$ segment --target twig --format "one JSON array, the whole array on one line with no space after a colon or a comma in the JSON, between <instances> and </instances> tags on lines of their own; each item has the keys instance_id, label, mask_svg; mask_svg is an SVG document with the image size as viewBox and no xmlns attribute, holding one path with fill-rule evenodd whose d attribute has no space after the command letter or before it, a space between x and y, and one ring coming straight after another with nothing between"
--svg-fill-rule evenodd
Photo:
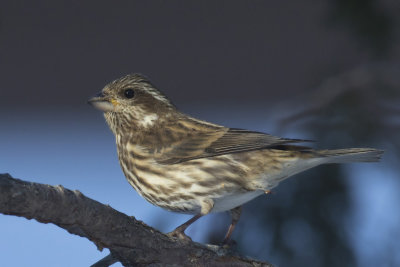
<instances>
[{"instance_id":1,"label":"twig","mask_svg":"<svg viewBox=\"0 0 400 267\"><path fill-rule=\"evenodd\" d=\"M118 261L118 259L114 258L114 257L111 252L110 254L105 257L89 267L106 267L110 266Z\"/></svg>"}]
</instances>

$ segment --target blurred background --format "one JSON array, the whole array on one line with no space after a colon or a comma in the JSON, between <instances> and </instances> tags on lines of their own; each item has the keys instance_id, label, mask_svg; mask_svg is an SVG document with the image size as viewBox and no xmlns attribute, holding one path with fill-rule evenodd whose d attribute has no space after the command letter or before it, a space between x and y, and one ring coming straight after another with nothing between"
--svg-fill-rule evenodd
<instances>
[{"instance_id":1,"label":"blurred background","mask_svg":"<svg viewBox=\"0 0 400 267\"><path fill-rule=\"evenodd\" d=\"M188 216L167 212L146 202L126 182L118 163L114 139L100 112L86 104L86 100L110 81L128 73L137 72L145 74L182 110L196 117L229 126L267 132L276 135L317 140L314 148L374 147L387 150L381 163L318 167L286 180L269 195L260 197L246 205L240 222L233 236L240 253L281 266L400 266L400 181L399 176L400 116L400 2L396 0L212 1L21 1L3 0L0 5L0 171L25 180L77 189L88 196L136 218L166 233L187 220ZM46 225L16 217L0 215L0 253L3 266L88 266L108 254L106 250L100 253L92 243L50 224ZM222 213L204 217L188 229L188 233L195 241L217 243L221 241L230 219L228 214Z\"/></svg>"}]
</instances>

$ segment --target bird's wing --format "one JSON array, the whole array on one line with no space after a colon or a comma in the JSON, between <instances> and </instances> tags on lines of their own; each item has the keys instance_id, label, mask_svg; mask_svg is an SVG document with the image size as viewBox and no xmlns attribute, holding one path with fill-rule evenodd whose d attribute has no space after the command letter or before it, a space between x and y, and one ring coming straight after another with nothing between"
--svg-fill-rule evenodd
<instances>
[{"instance_id":1,"label":"bird's wing","mask_svg":"<svg viewBox=\"0 0 400 267\"><path fill-rule=\"evenodd\" d=\"M184 138L180 141L172 144L156 157L157 161L162 164L172 164L184 162L190 160L228 154L256 150L277 147L287 144L301 142L309 142L309 140L291 139L282 138L264 133L232 128L224 128L217 131L209 132L201 132ZM299 148L308 149L305 147L297 147Z\"/></svg>"}]
</instances>

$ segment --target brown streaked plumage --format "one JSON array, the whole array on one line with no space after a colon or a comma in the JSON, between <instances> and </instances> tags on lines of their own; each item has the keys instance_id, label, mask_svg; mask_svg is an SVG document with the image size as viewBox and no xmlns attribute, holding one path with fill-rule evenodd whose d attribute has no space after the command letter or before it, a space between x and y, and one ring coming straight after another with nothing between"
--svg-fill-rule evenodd
<instances>
[{"instance_id":1,"label":"brown streaked plumage","mask_svg":"<svg viewBox=\"0 0 400 267\"><path fill-rule=\"evenodd\" d=\"M379 161L383 151L369 148L355 148L332 150L314 150L308 147L296 145L304 140L282 138L259 132L229 128L196 119L178 111L168 98L155 88L147 78L138 74L132 74L113 81L104 88L100 94L88 100L92 105L103 111L106 120L116 139L119 160L123 171L128 181L140 195L153 204L171 211L187 213L196 215L192 219L175 229L172 234L185 238L184 231L188 226L202 216L209 213L230 210L232 214L232 222L226 235L224 242L228 241L240 216L241 205L270 190L283 180L297 173L322 164L332 163L365 162Z\"/></svg>"}]
</instances>

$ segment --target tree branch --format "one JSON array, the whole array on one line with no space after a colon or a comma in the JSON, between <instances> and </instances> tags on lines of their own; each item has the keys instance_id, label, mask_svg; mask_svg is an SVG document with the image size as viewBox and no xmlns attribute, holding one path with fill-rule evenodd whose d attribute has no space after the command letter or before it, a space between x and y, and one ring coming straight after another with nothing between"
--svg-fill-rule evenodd
<instances>
[{"instance_id":1,"label":"tree branch","mask_svg":"<svg viewBox=\"0 0 400 267\"><path fill-rule=\"evenodd\" d=\"M233 255L223 248L210 245L204 245L194 242L186 242L172 238L158 231L135 219L115 210L109 206L88 198L78 191L72 191L59 186L52 186L43 184L28 182L13 178L7 174L0 174L0 212L9 215L14 215L36 220L42 223L52 223L74 234L84 237L95 243L99 250L109 248L112 256L107 257L110 262L114 259L119 261L125 266L163 266L167 265L182 266L272 266L271 264Z\"/></svg>"}]
</instances>

